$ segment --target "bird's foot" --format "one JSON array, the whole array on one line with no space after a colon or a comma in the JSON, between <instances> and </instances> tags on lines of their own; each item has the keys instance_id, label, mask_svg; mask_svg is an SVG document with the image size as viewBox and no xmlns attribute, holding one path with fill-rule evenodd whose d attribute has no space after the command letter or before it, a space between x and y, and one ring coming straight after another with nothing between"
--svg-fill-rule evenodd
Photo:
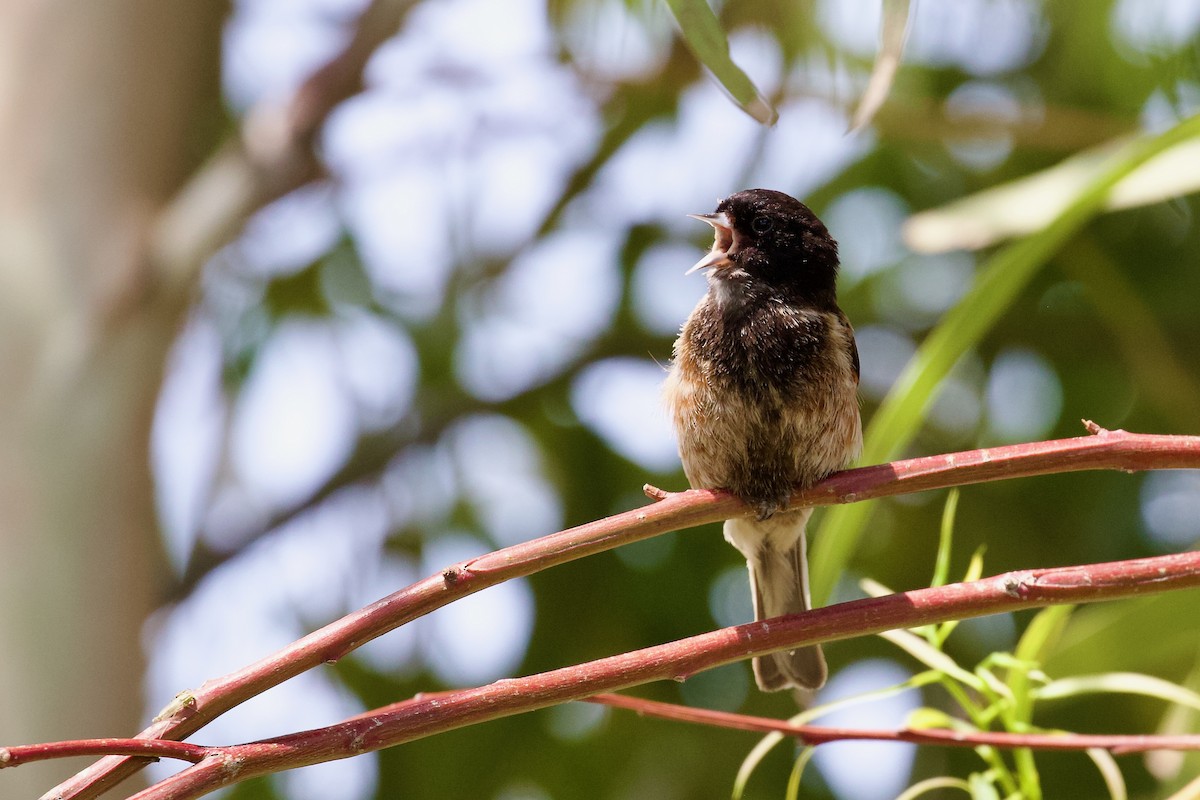
<instances>
[{"instance_id":1,"label":"bird's foot","mask_svg":"<svg viewBox=\"0 0 1200 800\"><path fill-rule=\"evenodd\" d=\"M774 501L761 501L752 504L757 512L757 521L764 521L773 516L781 507L781 503Z\"/></svg>"}]
</instances>

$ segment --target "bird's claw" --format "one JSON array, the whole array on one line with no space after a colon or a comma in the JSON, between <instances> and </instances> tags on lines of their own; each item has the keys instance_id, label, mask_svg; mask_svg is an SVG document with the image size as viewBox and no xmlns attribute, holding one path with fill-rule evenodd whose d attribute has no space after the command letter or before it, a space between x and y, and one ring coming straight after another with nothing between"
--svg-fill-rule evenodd
<instances>
[{"instance_id":1,"label":"bird's claw","mask_svg":"<svg viewBox=\"0 0 1200 800\"><path fill-rule=\"evenodd\" d=\"M779 502L769 501L764 501L753 504L757 511L757 520L761 522L766 520L773 516L778 510L780 506Z\"/></svg>"}]
</instances>

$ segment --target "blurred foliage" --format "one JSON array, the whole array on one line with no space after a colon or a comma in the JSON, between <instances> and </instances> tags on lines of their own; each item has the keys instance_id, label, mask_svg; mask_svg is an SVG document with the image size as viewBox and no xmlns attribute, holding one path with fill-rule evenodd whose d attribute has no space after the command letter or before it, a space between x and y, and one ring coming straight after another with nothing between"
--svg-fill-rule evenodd
<instances>
[{"instance_id":1,"label":"blurred foliage","mask_svg":"<svg viewBox=\"0 0 1200 800\"><path fill-rule=\"evenodd\" d=\"M445 289L415 308L396 301L358 260L360 242L346 225L332 250L304 268L279 275L239 275L259 301L227 309L211 291L201 301L223 320L225 386L232 404L253 369L259 347L284 320L366 313L407 335L418 362L413 403L403 418L365 430L339 470L311 495L248 526L245 541L312 513L348 487L380 487L395 464L445 451L455 426L479 413L507 417L536 445L540 470L557 495L564 525L578 524L639 504L642 483L682 488L681 470L653 471L633 461L580 416L573 394L590 366L615 356L668 361L673 336L647 324L638 311L638 271L651 248L674 242L706 247L703 229L680 235L655 219L631 222L619 237L620 297L599 333L576 345L540 379L503 398L472 390L463 379L463 328L493 305L513 261L575 220L595 218L601 195L589 198L606 166L632 142L675 122L688 96L709 81L657 5L560 0L547 9L561 61L576 74L601 125L600 135L563 178L533 240L499 256L457 251ZM1031 354L1061 398L1036 437L1080 436L1079 418L1144 432L1200 433L1200 269L1196 199L1190 197L1098 216L1083 214L994 253L983 253L956 305L921 314L923 296L944 289L932 262L897 248L872 269L845 274L840 301L857 328L887 330L899 340L945 347L939 369L928 374L927 397L876 434L889 440L873 456L921 455L1011 441L1002 404L1029 399L1021 382L1002 387L996 366L1013 354ZM1196 92L1197 44L1134 49L1120 40L1117 4L979 0L960 12L1030 20L1036 44L1027 57L994 69L945 54L985 48L1005 30L958 19L915 16L908 35L927 44L900 67L890 96L861 137L864 152L803 197L821 215L868 190L911 214L1038 172L1087 147L1152 124L1158 131L1185 115ZM578 728L556 712L541 712L461 730L380 753L378 797L722 797L754 742L750 737L609 712ZM715 525L551 570L529 580L537 606L534 630L519 673L547 670L704 631L718 625L708 602L716 581L740 562ZM988 572L1144 556L1175 546L1149 536L1144 476L1079 473L965 488L958 505L956 553L987 547ZM775 72L750 76L786 120L790 103L813 100L846 119L871 69L874 55L846 51L809 2L725 3L718 17L734 46L770 51L752 61ZM1200 602L1193 593L1077 610L1065 624L1057 648L1037 656L1056 677L1106 671L1147 673L1178 684L1196 676L1200 639L1192 623ZM817 580L843 599L862 575L899 590L927 585L934 564L944 495L882 500L855 512L866 525L846 561L830 556ZM613 5L662 49L641 72L614 79L579 61L572 43L588 33L587 17ZM499 547L483 504L460 482L442 507L395 518L387 552L416 554L451 530ZM1114 703L1060 702L1048 713L1029 707L1038 726L1101 732L1155 731L1164 721L1162 702L1124 696ZM640 690L653 698L786 717L796 710L790 697L747 692L745 669ZM352 656L331 671L367 708L442 687L426 663L386 669ZM946 654L964 664L1028 643L1031 615L1012 620L1017 630L969 625L945 643ZM1069 796L1077 785L1102 786L1085 758L1054 754L1037 760L1044 796ZM1156 773L1123 756L1132 797L1163 797L1197 771L1195 759ZM745 798L782 797L794 763L781 747L764 759L745 789ZM829 646L832 670L869 658L896 659L914 674L923 668L876 638ZM978 770L970 752L921 751L911 781ZM211 545L212 530L198 545L183 585L192 587L243 549ZM745 152L712 141L711 159L730 159L751 176L778 130L764 130ZM841 216L840 239L874 236L879 219L861 211ZM241 785L233 796L246 799L276 796L270 781ZM827 797L832 791L809 766L802 797ZM845 525L821 525L816 547L832 552ZM663 219L708 209L715 197L657 211ZM962 112L962 92L984 86L995 104L977 100ZM864 392L864 420L874 419L882 393ZM949 694L930 685L924 703L948 708ZM956 384L957 407L943 393L945 375ZM948 574L963 574L969 561L955 556Z\"/></svg>"}]
</instances>

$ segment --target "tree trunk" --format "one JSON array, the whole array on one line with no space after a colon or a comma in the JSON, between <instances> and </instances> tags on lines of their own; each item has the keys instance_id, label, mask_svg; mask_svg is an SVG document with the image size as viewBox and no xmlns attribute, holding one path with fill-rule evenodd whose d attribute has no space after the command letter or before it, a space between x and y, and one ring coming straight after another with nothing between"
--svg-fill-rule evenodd
<instances>
[{"instance_id":1,"label":"tree trunk","mask_svg":"<svg viewBox=\"0 0 1200 800\"><path fill-rule=\"evenodd\" d=\"M209 149L220 119L219 68L220 27L227 8L221 3L161 3L154 0L5 0L0 6L0 324L0 688L0 744L132 734L143 720L141 627L159 595L162 568L148 455L149 430L165 355L184 309L156 298L145 244L156 213ZM0 797L36 797L78 765L67 761L0 772Z\"/></svg>"}]
</instances>

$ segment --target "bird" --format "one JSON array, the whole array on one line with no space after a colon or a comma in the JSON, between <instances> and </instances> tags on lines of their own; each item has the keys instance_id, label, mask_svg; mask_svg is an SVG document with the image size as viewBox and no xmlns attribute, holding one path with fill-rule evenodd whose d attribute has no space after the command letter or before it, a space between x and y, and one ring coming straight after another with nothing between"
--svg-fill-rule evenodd
<instances>
[{"instance_id":1,"label":"bird","mask_svg":"<svg viewBox=\"0 0 1200 800\"><path fill-rule=\"evenodd\" d=\"M838 246L828 229L807 206L784 192L758 188L738 192L720 201L713 213L687 215L711 225L715 235L711 250L687 272L704 271L708 289L681 327L664 387L665 400L674 426L685 475L693 488L726 490L752 508L753 516L730 519L724 522L723 535L747 560L756 621L808 610L811 606L805 531L812 509L787 510L790 496L847 467L861 452L862 436L858 396L860 362L852 327L837 303ZM826 682L828 669L820 646L814 645L756 657L752 662L756 684L765 692L785 689L816 690Z\"/></svg>"}]
</instances>

